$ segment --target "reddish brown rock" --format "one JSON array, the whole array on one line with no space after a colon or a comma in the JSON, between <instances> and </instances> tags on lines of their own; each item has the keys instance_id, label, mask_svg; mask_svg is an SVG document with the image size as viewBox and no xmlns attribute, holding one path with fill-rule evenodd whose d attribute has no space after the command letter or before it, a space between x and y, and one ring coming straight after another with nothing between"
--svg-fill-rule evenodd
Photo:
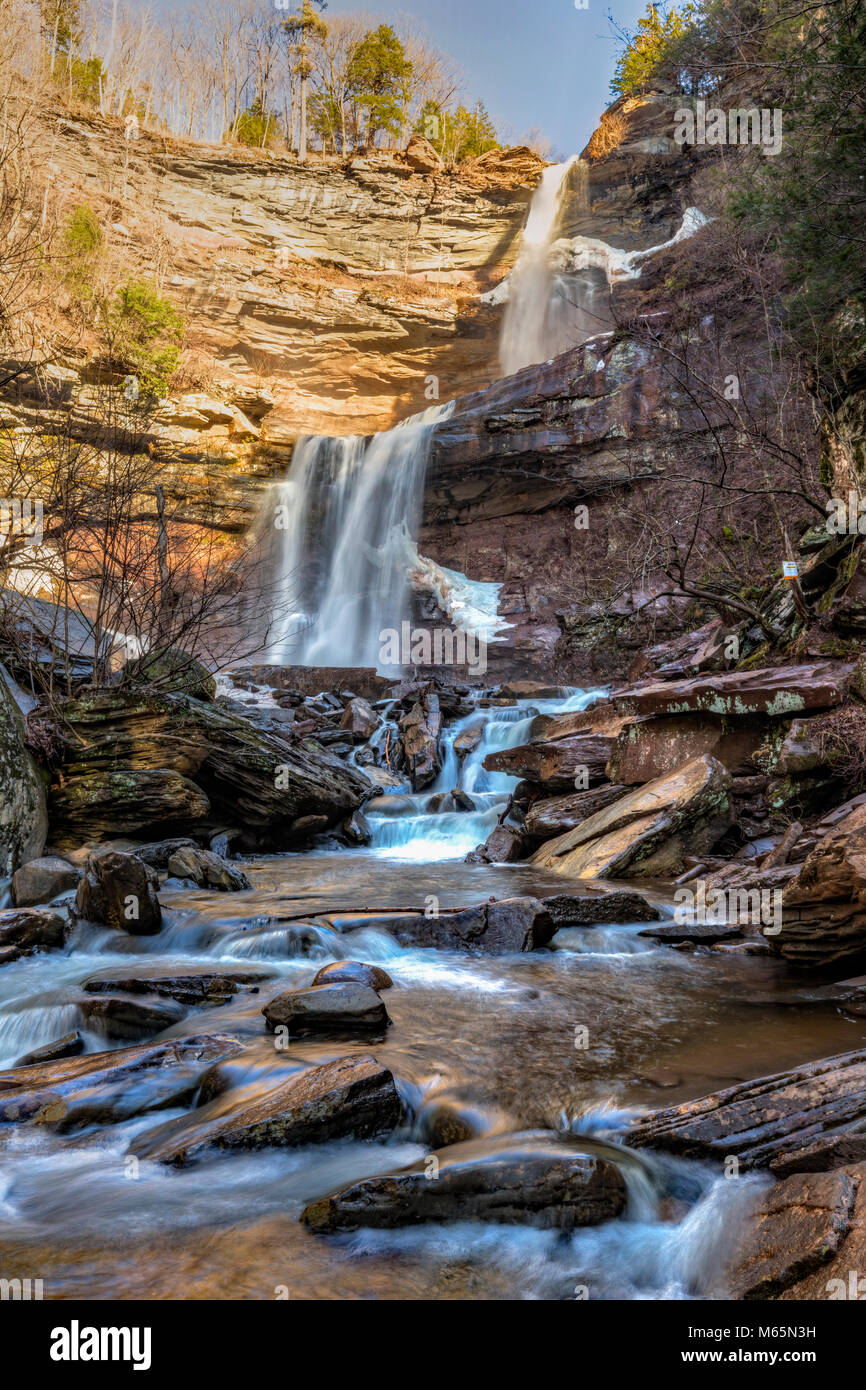
<instances>
[{"instance_id":1,"label":"reddish brown rock","mask_svg":"<svg viewBox=\"0 0 866 1390\"><path fill-rule=\"evenodd\" d=\"M586 768L589 785L605 780L605 768L611 749L611 740L603 736L591 734L576 734L566 738L533 740L531 743L489 754L484 760L485 769L506 774L539 784L549 791L574 790L577 773Z\"/></svg>"},{"instance_id":2,"label":"reddish brown rock","mask_svg":"<svg viewBox=\"0 0 866 1390\"><path fill-rule=\"evenodd\" d=\"M780 1183L765 1195L753 1217L727 1282L732 1297L749 1300L778 1298L818 1270L827 1271L814 1279L818 1287L823 1281L826 1298L830 1271L825 1269L842 1250L856 1221L855 1207L865 1168L856 1175L844 1171L798 1174Z\"/></svg>"},{"instance_id":3,"label":"reddish brown rock","mask_svg":"<svg viewBox=\"0 0 866 1390\"><path fill-rule=\"evenodd\" d=\"M795 965L814 968L834 964L866 953L866 825L863 807L856 810L811 851L800 870L783 889L781 930L768 938L776 951L786 960Z\"/></svg>"},{"instance_id":4,"label":"reddish brown rock","mask_svg":"<svg viewBox=\"0 0 866 1390\"><path fill-rule=\"evenodd\" d=\"M652 781L704 754L710 754L733 774L752 772L751 756L766 738L767 720L719 718L707 715L682 715L639 719L623 728L613 745L607 767L607 775L613 783L636 784Z\"/></svg>"},{"instance_id":5,"label":"reddish brown rock","mask_svg":"<svg viewBox=\"0 0 866 1390\"><path fill-rule=\"evenodd\" d=\"M741 716L759 714L789 717L808 710L828 709L842 703L848 692L854 667L848 664L821 662L816 664L729 672L681 681L650 682L615 692L611 698L616 711L633 715L677 715L693 711L722 716Z\"/></svg>"}]
</instances>

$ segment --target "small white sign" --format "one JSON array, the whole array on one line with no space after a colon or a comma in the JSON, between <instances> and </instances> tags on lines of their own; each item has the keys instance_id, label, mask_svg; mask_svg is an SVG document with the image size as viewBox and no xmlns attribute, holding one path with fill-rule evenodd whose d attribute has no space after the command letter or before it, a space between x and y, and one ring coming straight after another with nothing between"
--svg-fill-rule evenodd
<instances>
[{"instance_id":1,"label":"small white sign","mask_svg":"<svg viewBox=\"0 0 866 1390\"><path fill-rule=\"evenodd\" d=\"M792 561L783 561L782 568L783 576L790 579L797 578L798 576L798 568L796 562Z\"/></svg>"}]
</instances>

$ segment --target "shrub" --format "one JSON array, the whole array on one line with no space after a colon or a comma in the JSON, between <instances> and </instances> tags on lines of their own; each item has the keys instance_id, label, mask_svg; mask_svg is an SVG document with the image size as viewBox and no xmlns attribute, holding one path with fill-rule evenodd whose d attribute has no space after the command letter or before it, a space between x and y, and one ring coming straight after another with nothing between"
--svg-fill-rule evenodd
<instances>
[{"instance_id":1,"label":"shrub","mask_svg":"<svg viewBox=\"0 0 866 1390\"><path fill-rule=\"evenodd\" d=\"M102 232L96 214L88 204L82 204L73 209L65 223L62 234L62 250L64 265L64 282L78 298L89 298L93 293L92 272L103 241Z\"/></svg>"},{"instance_id":2,"label":"shrub","mask_svg":"<svg viewBox=\"0 0 866 1390\"><path fill-rule=\"evenodd\" d=\"M117 291L115 301L107 313L113 357L119 360L138 377L141 394L146 397L166 395L169 379L178 366L184 327L183 317L153 286L143 281L131 280Z\"/></svg>"}]
</instances>

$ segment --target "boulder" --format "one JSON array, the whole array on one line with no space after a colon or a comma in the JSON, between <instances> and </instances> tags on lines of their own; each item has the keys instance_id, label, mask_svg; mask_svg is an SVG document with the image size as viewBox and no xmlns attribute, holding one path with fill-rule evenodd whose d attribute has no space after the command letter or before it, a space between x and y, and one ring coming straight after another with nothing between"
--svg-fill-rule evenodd
<instances>
[{"instance_id":1,"label":"boulder","mask_svg":"<svg viewBox=\"0 0 866 1390\"><path fill-rule=\"evenodd\" d=\"M191 781L177 772L164 769L138 768L114 771L83 772L51 787L49 799L53 839L60 848L68 849L77 846L83 840L98 840L181 822L202 821L210 812L210 802L202 790Z\"/></svg>"},{"instance_id":2,"label":"boulder","mask_svg":"<svg viewBox=\"0 0 866 1390\"><path fill-rule=\"evenodd\" d=\"M629 790L625 786L603 784L595 788L554 797L544 797L534 802L526 815L525 830L530 837L543 840L561 835L574 828L593 815L621 798Z\"/></svg>"},{"instance_id":3,"label":"boulder","mask_svg":"<svg viewBox=\"0 0 866 1390\"><path fill-rule=\"evenodd\" d=\"M307 1206L301 1219L307 1227L321 1234L367 1227L390 1229L427 1222L481 1221L527 1225L569 1231L615 1218L625 1210L627 1185L618 1167L604 1159L580 1153L551 1134L511 1135L489 1140L454 1144L406 1168L355 1182Z\"/></svg>"},{"instance_id":4,"label":"boulder","mask_svg":"<svg viewBox=\"0 0 866 1390\"><path fill-rule=\"evenodd\" d=\"M62 1132L97 1123L120 1123L131 1117L190 1103L206 1070L216 1061L241 1051L240 1043L224 1035L202 1035L72 1057L62 1061L23 1066L0 1073L0 1123L32 1120Z\"/></svg>"},{"instance_id":5,"label":"boulder","mask_svg":"<svg viewBox=\"0 0 866 1390\"><path fill-rule=\"evenodd\" d=\"M633 1146L657 1148L687 1157L720 1160L735 1154L743 1168L775 1168L782 1161L788 1169L820 1139L825 1148L825 1165L832 1168L832 1143L866 1131L866 1051L860 1050L826 1058L780 1073L733 1086L682 1104L650 1113L629 1132L628 1143Z\"/></svg>"},{"instance_id":6,"label":"boulder","mask_svg":"<svg viewBox=\"0 0 866 1390\"><path fill-rule=\"evenodd\" d=\"M269 1146L299 1146L346 1138L376 1139L391 1134L403 1118L403 1107L391 1072L369 1055L354 1055L299 1071L269 1087L245 1088L238 1098L229 1090L195 1112L138 1135L128 1151L144 1159L178 1165L187 1162L206 1148L259 1148Z\"/></svg>"},{"instance_id":7,"label":"boulder","mask_svg":"<svg viewBox=\"0 0 866 1390\"><path fill-rule=\"evenodd\" d=\"M438 695L431 690L421 695L399 722L400 766L408 772L415 790L422 790L434 781L440 770L439 740L442 724Z\"/></svg>"},{"instance_id":8,"label":"boulder","mask_svg":"<svg viewBox=\"0 0 866 1390\"><path fill-rule=\"evenodd\" d=\"M830 1270L825 1269L841 1252L853 1228L861 1232L864 1217L863 1198L866 1193L863 1183L866 1166L852 1172L800 1173L785 1179L764 1195L749 1223L745 1238L739 1242L734 1264L727 1281L731 1297L748 1300L776 1299L821 1269L825 1271L818 1283L825 1291L812 1296L828 1297ZM846 1298L848 1294L847 1268L843 1277Z\"/></svg>"},{"instance_id":9,"label":"boulder","mask_svg":"<svg viewBox=\"0 0 866 1390\"><path fill-rule=\"evenodd\" d=\"M339 724L340 729L348 731L356 742L365 742L379 729L380 719L369 703L360 697L354 697L347 704Z\"/></svg>"},{"instance_id":10,"label":"boulder","mask_svg":"<svg viewBox=\"0 0 866 1390\"><path fill-rule=\"evenodd\" d=\"M22 1056L14 1064L16 1069L39 1064L61 1060L68 1057L77 1056L84 1052L85 1042L80 1032L74 1030L53 1041Z\"/></svg>"},{"instance_id":11,"label":"boulder","mask_svg":"<svg viewBox=\"0 0 866 1390\"><path fill-rule=\"evenodd\" d=\"M803 864L798 875L785 885L782 894L782 929L768 938L774 950L793 965L812 968L832 965L866 954L866 824L861 824L863 808L859 808L816 845Z\"/></svg>"},{"instance_id":12,"label":"boulder","mask_svg":"<svg viewBox=\"0 0 866 1390\"><path fill-rule=\"evenodd\" d=\"M528 839L521 829L507 825L497 825L491 832L486 841L467 856L467 863L512 863L524 858L528 848Z\"/></svg>"},{"instance_id":13,"label":"boulder","mask_svg":"<svg viewBox=\"0 0 866 1390\"><path fill-rule=\"evenodd\" d=\"M382 925L404 946L427 947L450 950L473 950L489 954L500 954L531 951L547 944L553 935L554 925L544 905L537 899L526 897L500 900L460 910L441 911L434 918L422 914L389 916L371 920L370 925Z\"/></svg>"},{"instance_id":14,"label":"boulder","mask_svg":"<svg viewBox=\"0 0 866 1390\"><path fill-rule=\"evenodd\" d=\"M542 901L553 922L555 929L602 924L606 925L637 922L651 922L659 919L660 913L641 893L617 890L604 893L559 894L545 897Z\"/></svg>"},{"instance_id":15,"label":"boulder","mask_svg":"<svg viewBox=\"0 0 866 1390\"><path fill-rule=\"evenodd\" d=\"M332 983L353 982L364 984L376 992L392 987L393 982L390 976L381 967L355 961L341 960L323 966L318 972L312 982L313 986Z\"/></svg>"},{"instance_id":16,"label":"boulder","mask_svg":"<svg viewBox=\"0 0 866 1390\"><path fill-rule=\"evenodd\" d=\"M606 779L605 769L611 750L611 740L603 735L578 733L556 740L538 739L526 744L492 753L486 756L483 764L486 770L505 773L541 785L549 792L561 792L574 789L577 772L586 768L590 786Z\"/></svg>"},{"instance_id":17,"label":"boulder","mask_svg":"<svg viewBox=\"0 0 866 1390\"><path fill-rule=\"evenodd\" d=\"M23 907L49 903L59 895L76 887L81 877L81 871L66 860L55 855L31 860L16 871L12 883L12 895L16 906Z\"/></svg>"},{"instance_id":18,"label":"boulder","mask_svg":"<svg viewBox=\"0 0 866 1390\"><path fill-rule=\"evenodd\" d=\"M752 772L750 759L766 737L767 721L760 717L731 719L702 714L642 718L624 726L613 744L606 773L612 782L630 785L653 781L704 754L710 754L733 774Z\"/></svg>"},{"instance_id":19,"label":"boulder","mask_svg":"<svg viewBox=\"0 0 866 1390\"><path fill-rule=\"evenodd\" d=\"M269 1031L274 1032L279 1027L287 1027L290 1036L314 1033L329 1033L382 1032L390 1022L385 1006L373 988L361 982L329 980L305 989L288 991L269 1001L262 1010Z\"/></svg>"},{"instance_id":20,"label":"boulder","mask_svg":"<svg viewBox=\"0 0 866 1390\"><path fill-rule=\"evenodd\" d=\"M256 992L261 985L273 977L273 972L256 966L211 969L206 966L191 966L173 970L155 965L133 969L119 967L100 972L87 978L82 985L84 992L93 994L116 993L139 995L154 995L171 999L185 1005L213 1005L225 1002L246 986Z\"/></svg>"},{"instance_id":21,"label":"boulder","mask_svg":"<svg viewBox=\"0 0 866 1390\"><path fill-rule=\"evenodd\" d=\"M807 665L765 668L703 675L690 680L649 682L616 691L610 699L617 712L630 715L677 715L692 712L739 717L758 714L789 717L811 710L829 709L842 703L848 694L854 670L853 665L827 661Z\"/></svg>"},{"instance_id":22,"label":"boulder","mask_svg":"<svg viewBox=\"0 0 866 1390\"><path fill-rule=\"evenodd\" d=\"M246 833L281 847L287 840L292 823L308 815L325 815L330 826L358 808L370 790L364 776L309 740L298 740L286 731L259 727L246 718L181 694L147 695L137 692L101 692L87 699L64 701L55 719L47 714L46 736L61 740L63 785L51 794L58 842L71 838L109 839L132 828L202 819L211 812L220 825L242 824ZM135 807L152 783L156 804ZM134 826L120 821L121 811Z\"/></svg>"},{"instance_id":23,"label":"boulder","mask_svg":"<svg viewBox=\"0 0 866 1390\"><path fill-rule=\"evenodd\" d=\"M343 829L344 834L351 844L360 846L369 844L372 838L372 830L369 822L361 811L356 811L344 822Z\"/></svg>"},{"instance_id":24,"label":"boulder","mask_svg":"<svg viewBox=\"0 0 866 1390\"><path fill-rule=\"evenodd\" d=\"M46 839L48 824L46 808L45 781L25 743L24 722L3 668L0 666L0 789L0 878L10 877L22 864L41 855Z\"/></svg>"},{"instance_id":25,"label":"boulder","mask_svg":"<svg viewBox=\"0 0 866 1390\"><path fill-rule=\"evenodd\" d=\"M216 694L216 682L210 671L192 655L178 649L170 648L163 651L147 654L126 663L119 678L128 684L144 686L155 693L181 693L202 701L212 701Z\"/></svg>"},{"instance_id":26,"label":"boulder","mask_svg":"<svg viewBox=\"0 0 866 1390\"><path fill-rule=\"evenodd\" d=\"M121 993L113 994L107 993L76 1000L78 1009L90 1028L112 1041L120 1041L153 1036L182 1021L185 1014L184 1008L173 1000L160 998L156 996L133 997Z\"/></svg>"},{"instance_id":27,"label":"boulder","mask_svg":"<svg viewBox=\"0 0 866 1390\"><path fill-rule=\"evenodd\" d=\"M66 919L59 913L37 908L0 909L0 948L12 948L17 956L29 954L37 950L55 949L63 946L67 928Z\"/></svg>"},{"instance_id":28,"label":"boulder","mask_svg":"<svg viewBox=\"0 0 866 1390\"><path fill-rule=\"evenodd\" d=\"M531 859L535 865L577 878L609 878L659 875L667 877L681 872L687 843L689 854L708 847L728 825L729 772L712 757L706 754L669 774L633 791L579 824L576 828L542 846Z\"/></svg>"},{"instance_id":29,"label":"boulder","mask_svg":"<svg viewBox=\"0 0 866 1390\"><path fill-rule=\"evenodd\" d=\"M194 847L183 847L175 851L168 860L167 869L169 876L181 879L191 879L199 887L225 892L250 890L251 885L241 870L213 852Z\"/></svg>"},{"instance_id":30,"label":"boulder","mask_svg":"<svg viewBox=\"0 0 866 1390\"><path fill-rule=\"evenodd\" d=\"M424 174L433 174L444 170L444 161L430 141L422 134L415 132L410 138L404 153L406 161L410 168L416 172Z\"/></svg>"},{"instance_id":31,"label":"boulder","mask_svg":"<svg viewBox=\"0 0 866 1390\"><path fill-rule=\"evenodd\" d=\"M158 933L162 924L161 908L157 894L158 878L156 871L132 854L110 851L90 856L76 895L76 912L85 920L110 926L133 935L152 935Z\"/></svg>"},{"instance_id":32,"label":"boulder","mask_svg":"<svg viewBox=\"0 0 866 1390\"><path fill-rule=\"evenodd\" d=\"M477 749L481 742L483 729L480 725L467 729L455 737L453 744L453 748L458 758L462 760Z\"/></svg>"}]
</instances>

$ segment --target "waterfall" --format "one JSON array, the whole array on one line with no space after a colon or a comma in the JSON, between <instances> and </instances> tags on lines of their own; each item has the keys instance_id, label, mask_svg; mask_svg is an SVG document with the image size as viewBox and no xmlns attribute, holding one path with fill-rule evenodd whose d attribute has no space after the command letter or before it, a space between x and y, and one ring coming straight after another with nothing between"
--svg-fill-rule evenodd
<instances>
[{"instance_id":1,"label":"waterfall","mask_svg":"<svg viewBox=\"0 0 866 1390\"><path fill-rule=\"evenodd\" d=\"M454 409L452 402L434 407L368 439L303 437L296 446L288 476L268 490L259 519L258 533L270 539L270 588L275 599L265 659L276 664L378 667L382 629L397 629L407 616L409 573L418 563L415 540L420 522L427 457L433 428Z\"/></svg>"},{"instance_id":2,"label":"waterfall","mask_svg":"<svg viewBox=\"0 0 866 1390\"><path fill-rule=\"evenodd\" d=\"M567 297L555 293L554 273L550 263L549 252L559 216L565 188L572 170L577 170L578 195L583 206L587 197L587 166L575 156L565 162L545 169L540 183L533 197L517 263L508 280L508 295L500 343L500 358L503 374L509 375L529 365L544 361L571 345L570 325L575 307Z\"/></svg>"},{"instance_id":3,"label":"waterfall","mask_svg":"<svg viewBox=\"0 0 866 1390\"><path fill-rule=\"evenodd\" d=\"M488 754L518 746L528 741L536 718L542 713L551 714L583 709L606 694L601 688L580 691L565 691L562 696L551 700L518 701L515 706L476 711L458 720L444 732L441 745L441 769L432 787L422 792L372 801L365 810L372 830L371 848L389 858L422 861L462 858L486 839L495 826L511 792L520 780L505 773L488 771L483 765ZM477 746L461 760L454 746L460 735L478 729L480 736ZM475 811L461 811L452 807L450 794L456 787L471 797Z\"/></svg>"}]
</instances>

